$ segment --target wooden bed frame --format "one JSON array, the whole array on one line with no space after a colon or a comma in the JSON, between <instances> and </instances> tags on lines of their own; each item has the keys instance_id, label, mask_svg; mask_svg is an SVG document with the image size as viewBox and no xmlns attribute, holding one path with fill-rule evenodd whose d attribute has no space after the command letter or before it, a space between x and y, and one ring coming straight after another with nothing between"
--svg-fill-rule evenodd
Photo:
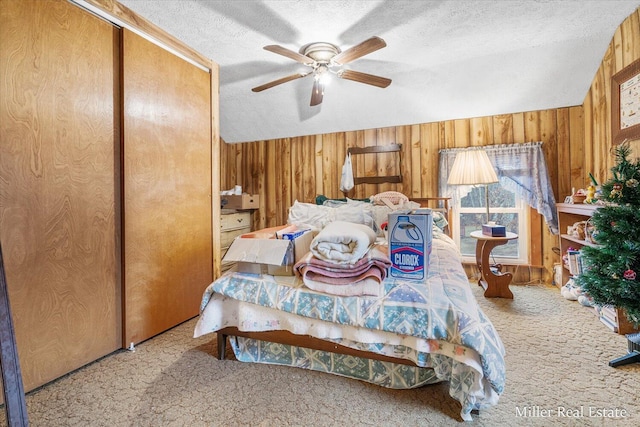
<instances>
[{"instance_id":1,"label":"wooden bed frame","mask_svg":"<svg viewBox=\"0 0 640 427\"><path fill-rule=\"evenodd\" d=\"M217 351L219 360L225 360L227 341L228 336L237 336L269 342L294 346L340 354L410 366L419 366L410 360L391 357L370 352L357 350L307 335L299 335L284 331L243 332L234 327L228 327L217 331ZM472 409L470 414L479 415L480 411L476 409Z\"/></svg>"},{"instance_id":2,"label":"wooden bed frame","mask_svg":"<svg viewBox=\"0 0 640 427\"><path fill-rule=\"evenodd\" d=\"M358 350L327 341L307 335L298 335L284 330L255 332L246 332L238 330L236 327L228 327L217 331L217 344L218 360L225 360L227 341L228 336L237 336L269 342L294 346L352 356L412 366L418 366L410 360L397 358L365 351Z\"/></svg>"}]
</instances>

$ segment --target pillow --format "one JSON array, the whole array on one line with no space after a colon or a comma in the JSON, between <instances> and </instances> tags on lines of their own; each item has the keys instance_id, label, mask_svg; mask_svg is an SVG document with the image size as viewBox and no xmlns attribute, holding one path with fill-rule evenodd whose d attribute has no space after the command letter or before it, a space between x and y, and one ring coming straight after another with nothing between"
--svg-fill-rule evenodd
<instances>
[{"instance_id":1,"label":"pillow","mask_svg":"<svg viewBox=\"0 0 640 427\"><path fill-rule=\"evenodd\" d=\"M388 191L380 193L370 197L374 205L383 205L391 207L397 209L409 202L409 198L405 195L399 192L395 191Z\"/></svg>"},{"instance_id":2,"label":"pillow","mask_svg":"<svg viewBox=\"0 0 640 427\"><path fill-rule=\"evenodd\" d=\"M379 229L382 229L382 224L388 221L388 214L394 211L387 206L382 205L380 206L375 205L372 207L373 213L373 217ZM433 224L442 232L448 224L448 222L445 216L442 212L432 210ZM420 207L418 203L410 201L404 204L403 209L416 209Z\"/></svg>"},{"instance_id":3,"label":"pillow","mask_svg":"<svg viewBox=\"0 0 640 427\"><path fill-rule=\"evenodd\" d=\"M287 223L310 228L317 232L330 222L339 220L369 225L379 236L383 236L382 224L388 221L388 214L393 211L388 205L375 205L367 201L351 199L330 199L319 194L316 198L316 204L295 201L289 212ZM432 211L434 225L443 230L449 224L446 218L441 212ZM420 207L419 203L408 201L401 206L402 209L416 209ZM321 199L323 204L317 204Z\"/></svg>"},{"instance_id":4,"label":"pillow","mask_svg":"<svg viewBox=\"0 0 640 427\"><path fill-rule=\"evenodd\" d=\"M328 223L335 221L343 221L367 225L377 233L380 231L374 220L371 210L372 205L366 202L349 200L334 207L318 205L309 203L301 203L296 200L293 205L289 210L287 223L301 227L306 227L311 228L316 231L323 229Z\"/></svg>"},{"instance_id":5,"label":"pillow","mask_svg":"<svg viewBox=\"0 0 640 427\"><path fill-rule=\"evenodd\" d=\"M329 204L333 202L341 202L346 203L349 199L346 198L336 199L331 199L323 195L317 195L315 200L317 205L325 205ZM370 198L366 198L364 199L350 199L351 200L361 201L366 202L370 202Z\"/></svg>"},{"instance_id":6,"label":"pillow","mask_svg":"<svg viewBox=\"0 0 640 427\"><path fill-rule=\"evenodd\" d=\"M438 211L432 211L433 217L433 222L440 230L444 230L448 225L448 221L443 213Z\"/></svg>"},{"instance_id":7,"label":"pillow","mask_svg":"<svg viewBox=\"0 0 640 427\"><path fill-rule=\"evenodd\" d=\"M409 201L394 209L386 205L375 205L372 207L374 220L380 229L383 223L388 221L388 215L395 210L402 209L410 210L419 208L421 204Z\"/></svg>"}]
</instances>

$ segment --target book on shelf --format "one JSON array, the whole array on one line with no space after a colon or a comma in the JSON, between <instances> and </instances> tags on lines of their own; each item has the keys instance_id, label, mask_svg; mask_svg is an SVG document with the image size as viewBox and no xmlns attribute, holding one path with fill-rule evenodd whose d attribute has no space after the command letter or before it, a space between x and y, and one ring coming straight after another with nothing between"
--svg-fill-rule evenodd
<instances>
[{"instance_id":1,"label":"book on shelf","mask_svg":"<svg viewBox=\"0 0 640 427\"><path fill-rule=\"evenodd\" d=\"M583 261L582 252L580 252L577 257L577 261L579 274L581 274L585 271L583 265Z\"/></svg>"},{"instance_id":2,"label":"book on shelf","mask_svg":"<svg viewBox=\"0 0 640 427\"><path fill-rule=\"evenodd\" d=\"M567 253L569 271L571 275L576 276L581 274L583 270L582 267L582 258L580 250L568 250Z\"/></svg>"}]
</instances>

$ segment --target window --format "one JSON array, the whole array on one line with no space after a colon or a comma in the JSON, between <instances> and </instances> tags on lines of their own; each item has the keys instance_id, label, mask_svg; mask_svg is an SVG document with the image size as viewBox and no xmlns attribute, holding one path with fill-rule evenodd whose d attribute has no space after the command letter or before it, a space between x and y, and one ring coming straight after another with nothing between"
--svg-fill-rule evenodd
<instances>
[{"instance_id":1,"label":"window","mask_svg":"<svg viewBox=\"0 0 640 427\"><path fill-rule=\"evenodd\" d=\"M441 197L450 197L454 220L452 226L452 235L463 253L465 261L475 261L475 239L468 237L472 231L481 229L481 224L486 222L485 186L448 185L447 181L458 152L480 148L485 150L496 171L500 183L489 185L489 193L491 220L506 226L507 230L519 234L519 239L496 248L491 252L498 262L508 264L529 263L530 240L529 229L530 221L529 216L530 208L536 209L544 218L552 234L558 234L558 223L554 197L547 169L541 142L530 143L493 145L478 147L443 149L439 151L439 164L438 179L439 193Z\"/></svg>"},{"instance_id":2,"label":"window","mask_svg":"<svg viewBox=\"0 0 640 427\"><path fill-rule=\"evenodd\" d=\"M505 245L497 246L491 254L495 261L507 264L527 264L529 257L529 236L528 232L529 216L529 208L522 198L497 183L489 185L490 220L506 227L507 231L518 234L519 239L510 241ZM461 251L464 261L475 262L476 239L470 237L470 233L477 230L481 230L481 224L486 223L485 186L476 186L467 195L461 198L455 198L452 208L454 217L452 232L453 237Z\"/></svg>"}]
</instances>

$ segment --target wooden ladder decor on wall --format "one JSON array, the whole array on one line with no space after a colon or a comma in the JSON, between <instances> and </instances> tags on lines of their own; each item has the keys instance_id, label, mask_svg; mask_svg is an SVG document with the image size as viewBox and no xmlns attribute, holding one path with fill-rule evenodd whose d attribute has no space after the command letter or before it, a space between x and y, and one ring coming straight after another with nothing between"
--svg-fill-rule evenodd
<instances>
[{"instance_id":1,"label":"wooden ladder decor on wall","mask_svg":"<svg viewBox=\"0 0 640 427\"><path fill-rule=\"evenodd\" d=\"M401 171L402 162L401 153L402 144L390 144L392 145L363 147L352 147L348 148L348 151L351 155L377 153L384 153L397 152L397 170ZM402 183L402 174L397 175L382 176L370 177L354 177L354 185L365 183L368 184L393 183Z\"/></svg>"}]
</instances>

